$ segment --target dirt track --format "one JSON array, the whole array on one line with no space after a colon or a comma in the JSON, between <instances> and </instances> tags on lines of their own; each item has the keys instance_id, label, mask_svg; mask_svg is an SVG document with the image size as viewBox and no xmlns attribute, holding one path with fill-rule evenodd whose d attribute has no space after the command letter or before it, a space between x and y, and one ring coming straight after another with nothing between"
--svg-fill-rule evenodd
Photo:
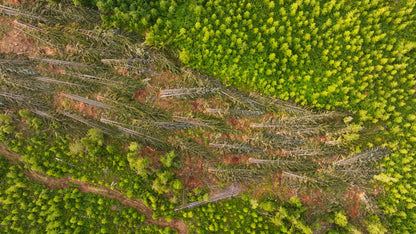
<instances>
[{"instance_id":1,"label":"dirt track","mask_svg":"<svg viewBox=\"0 0 416 234\"><path fill-rule=\"evenodd\" d=\"M182 220L174 218L170 223L163 218L159 218L156 220L152 219L153 211L148 207L143 204L140 200L132 198L127 197L121 193L110 189L110 188L100 185L93 184L88 182L83 182L71 179L72 178L52 178L47 176L42 173L30 170L26 170L22 171L31 179L34 180L39 181L49 188L53 189L64 188L70 188L77 187L80 191L85 193L89 192L101 195L106 197L112 199L116 200L126 206L132 207L141 213L146 217L144 223L152 224L163 227L170 227L174 229L178 230L179 233L188 233L186 225ZM0 144L0 154L4 156L10 160L13 164L17 165L20 160L20 156L12 152L8 151L6 147Z\"/></svg>"}]
</instances>

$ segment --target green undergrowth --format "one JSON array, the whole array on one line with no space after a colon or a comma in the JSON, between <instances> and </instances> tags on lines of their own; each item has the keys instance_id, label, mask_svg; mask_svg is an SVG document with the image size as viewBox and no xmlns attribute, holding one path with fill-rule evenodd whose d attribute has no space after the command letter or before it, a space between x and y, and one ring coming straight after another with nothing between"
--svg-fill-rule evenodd
<instances>
[{"instance_id":1,"label":"green undergrowth","mask_svg":"<svg viewBox=\"0 0 416 234\"><path fill-rule=\"evenodd\" d=\"M145 217L134 209L123 205L114 200L90 193L82 193L77 188L67 189L49 189L39 182L30 180L23 172L22 168L17 167L9 163L3 155L0 159L0 171L1 175L0 192L0 202L2 205L0 209L1 227L2 231L6 233L24 233L28 231L36 233L44 232L55 233L135 233L138 227L145 226L149 231L155 228L148 226L143 223Z\"/></svg>"},{"instance_id":2,"label":"green undergrowth","mask_svg":"<svg viewBox=\"0 0 416 234\"><path fill-rule=\"evenodd\" d=\"M259 205L256 200L251 200L247 195L239 199L234 198L229 201L221 201L217 203L213 203L183 212L184 219L190 221L193 228L199 233L215 232L238 233L242 232L249 233L288 233L293 232L308 233L312 233L312 229L305 224L301 217L305 209L301 204L299 200L294 200L277 208L277 203L265 201Z\"/></svg>"}]
</instances>

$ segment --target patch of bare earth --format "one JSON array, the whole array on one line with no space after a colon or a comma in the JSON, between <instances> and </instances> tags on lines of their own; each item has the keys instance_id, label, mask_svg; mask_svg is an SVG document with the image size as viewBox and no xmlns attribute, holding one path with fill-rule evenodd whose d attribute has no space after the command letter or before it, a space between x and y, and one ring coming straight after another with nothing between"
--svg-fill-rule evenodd
<instances>
[{"instance_id":1,"label":"patch of bare earth","mask_svg":"<svg viewBox=\"0 0 416 234\"><path fill-rule=\"evenodd\" d=\"M204 100L200 98L198 98L198 99L190 101L191 110L194 112L201 112L205 111L206 104Z\"/></svg>"},{"instance_id":2,"label":"patch of bare earth","mask_svg":"<svg viewBox=\"0 0 416 234\"><path fill-rule=\"evenodd\" d=\"M224 154L226 155L222 155L223 162L227 164L234 165L240 164L238 165L244 165L248 163L249 157L248 155L242 155L228 154Z\"/></svg>"},{"instance_id":3,"label":"patch of bare earth","mask_svg":"<svg viewBox=\"0 0 416 234\"><path fill-rule=\"evenodd\" d=\"M78 102L78 103L75 107L77 111L77 112L81 113L85 116L91 117L91 118L95 119L99 119L99 117L101 114L101 112L96 108L90 106L82 102Z\"/></svg>"},{"instance_id":4,"label":"patch of bare earth","mask_svg":"<svg viewBox=\"0 0 416 234\"><path fill-rule=\"evenodd\" d=\"M238 134L224 133L222 134L221 135L221 139L225 141L241 141L241 136Z\"/></svg>"},{"instance_id":5,"label":"patch of bare earth","mask_svg":"<svg viewBox=\"0 0 416 234\"><path fill-rule=\"evenodd\" d=\"M166 152L162 151L159 151L149 146L143 146L140 151L139 154L140 156L145 158L149 158L151 161L150 167L155 170L161 166L160 159Z\"/></svg>"},{"instance_id":6,"label":"patch of bare earth","mask_svg":"<svg viewBox=\"0 0 416 234\"><path fill-rule=\"evenodd\" d=\"M249 129L249 121L248 119L240 118L242 119L234 118L230 118L226 120L228 121L227 122L231 124L234 128L238 130L242 130Z\"/></svg>"},{"instance_id":7,"label":"patch of bare earth","mask_svg":"<svg viewBox=\"0 0 416 234\"><path fill-rule=\"evenodd\" d=\"M23 54L27 56L40 55L54 56L56 54L56 50L50 47L38 45L34 40L29 38L21 31L15 27L15 21L12 21L2 16L0 22L1 23L0 27L10 27L11 30L4 34L0 42L0 52L9 53Z\"/></svg>"},{"instance_id":8,"label":"patch of bare earth","mask_svg":"<svg viewBox=\"0 0 416 234\"><path fill-rule=\"evenodd\" d=\"M323 208L325 204L323 200L322 201L323 196L322 195L322 191L318 189L309 189L307 193L303 194L299 194L299 197L302 202L306 207L310 208L314 207L318 209L322 209L322 206Z\"/></svg>"},{"instance_id":9,"label":"patch of bare earth","mask_svg":"<svg viewBox=\"0 0 416 234\"><path fill-rule=\"evenodd\" d=\"M360 194L362 193L359 189L352 187L349 188L351 189L348 189L344 196L343 203L344 201L344 208L348 215L353 219L359 219L360 217L360 200L361 202Z\"/></svg>"},{"instance_id":10,"label":"patch of bare earth","mask_svg":"<svg viewBox=\"0 0 416 234\"><path fill-rule=\"evenodd\" d=\"M147 86L143 89L137 89L133 95L133 98L137 101L141 103L147 103L147 100L150 95L152 95L153 91L149 86Z\"/></svg>"},{"instance_id":11,"label":"patch of bare earth","mask_svg":"<svg viewBox=\"0 0 416 234\"><path fill-rule=\"evenodd\" d=\"M181 161L183 165L182 166L179 170L175 171L175 172L181 179L184 183L184 187L189 190L191 190L195 188L204 188L207 181L203 180L209 178L205 175L206 168L205 170L205 165L204 161L198 158L189 156L190 155L184 155Z\"/></svg>"},{"instance_id":12,"label":"patch of bare earth","mask_svg":"<svg viewBox=\"0 0 416 234\"><path fill-rule=\"evenodd\" d=\"M163 227L170 227L177 230L180 233L188 233L186 225L182 220L176 218L169 222L163 218L159 218L155 220L152 218L153 212L150 208L144 205L140 200L133 198L129 198L117 191L111 189L102 185L93 184L89 182L83 182L69 178L52 178L41 173L36 171L29 170L25 170L24 173L32 180L39 181L49 188L53 189L70 188L76 188L80 191L86 193L90 192L93 193L98 194L117 201L126 206L134 208L145 216L145 223L152 224ZM20 156L7 150L6 146L0 145L0 154L4 156L10 160L13 164L17 165L20 160Z\"/></svg>"}]
</instances>

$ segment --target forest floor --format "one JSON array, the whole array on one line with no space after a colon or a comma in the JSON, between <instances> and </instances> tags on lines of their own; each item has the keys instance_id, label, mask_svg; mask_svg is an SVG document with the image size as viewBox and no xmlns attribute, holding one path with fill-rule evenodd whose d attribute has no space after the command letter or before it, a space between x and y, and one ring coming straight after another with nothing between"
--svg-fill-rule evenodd
<instances>
[{"instance_id":1,"label":"forest floor","mask_svg":"<svg viewBox=\"0 0 416 234\"><path fill-rule=\"evenodd\" d=\"M36 171L30 170L23 170L26 176L32 180L41 182L42 184L51 189L77 188L80 192L86 193L90 192L96 194L115 200L126 206L130 207L140 212L146 217L144 222L162 227L169 227L175 229L180 233L188 233L188 230L184 221L176 218L169 222L165 218L152 219L153 211L139 200L134 198L129 198L117 191L115 191L108 187L87 182L78 181L71 178L53 178ZM21 156L15 153L8 151L4 145L0 145L0 154L4 156L12 163L16 166L23 162L20 160Z\"/></svg>"}]
</instances>

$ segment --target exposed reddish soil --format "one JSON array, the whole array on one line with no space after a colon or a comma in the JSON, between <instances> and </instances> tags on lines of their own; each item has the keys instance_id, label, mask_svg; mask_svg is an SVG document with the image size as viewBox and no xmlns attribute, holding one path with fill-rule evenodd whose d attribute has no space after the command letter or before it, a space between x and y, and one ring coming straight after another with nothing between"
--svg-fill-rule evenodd
<instances>
[{"instance_id":1,"label":"exposed reddish soil","mask_svg":"<svg viewBox=\"0 0 416 234\"><path fill-rule=\"evenodd\" d=\"M205 165L204 161L198 158L189 156L190 155L184 155L181 160L181 161L183 165L181 166L179 170L175 171L175 172L181 179L184 183L184 187L188 190L191 190L195 188L203 188L206 182L208 182L203 179L207 179L206 172Z\"/></svg>"},{"instance_id":2,"label":"exposed reddish soil","mask_svg":"<svg viewBox=\"0 0 416 234\"><path fill-rule=\"evenodd\" d=\"M359 189L352 187L348 189L344 196L344 207L345 211L349 214L350 217L354 219L360 216L360 203L361 199L360 197L361 191L357 190Z\"/></svg>"},{"instance_id":3,"label":"exposed reddish soil","mask_svg":"<svg viewBox=\"0 0 416 234\"><path fill-rule=\"evenodd\" d=\"M13 21L9 20L1 15L0 17L1 18L0 23L1 23L0 27L11 27L11 30L4 34L0 42L0 52L8 53L12 52L18 54L23 54L27 56L40 55L54 56L56 54L56 50L50 47L37 45L34 40L29 38L21 31L16 28Z\"/></svg>"},{"instance_id":4,"label":"exposed reddish soil","mask_svg":"<svg viewBox=\"0 0 416 234\"><path fill-rule=\"evenodd\" d=\"M321 191L318 189L311 189L305 194L299 195L299 197L303 204L308 207L317 207L317 206L321 208L324 207L325 204L323 200L322 199L322 191Z\"/></svg>"},{"instance_id":5,"label":"exposed reddish soil","mask_svg":"<svg viewBox=\"0 0 416 234\"><path fill-rule=\"evenodd\" d=\"M139 154L140 156L149 158L151 160L151 164L150 167L154 169L159 168L161 164L160 162L160 158L167 152L159 151L149 146L143 146L140 151Z\"/></svg>"},{"instance_id":6,"label":"exposed reddish soil","mask_svg":"<svg viewBox=\"0 0 416 234\"><path fill-rule=\"evenodd\" d=\"M77 112L81 113L85 116L86 116L90 117L94 119L98 119L101 114L101 111L96 108L93 107L86 104L82 102L78 102L75 106L75 108L77 111Z\"/></svg>"},{"instance_id":7,"label":"exposed reddish soil","mask_svg":"<svg viewBox=\"0 0 416 234\"><path fill-rule=\"evenodd\" d=\"M223 133L222 135L221 133L221 139L225 140L228 141L226 140L235 141L240 141L241 136L236 134Z\"/></svg>"},{"instance_id":8,"label":"exposed reddish soil","mask_svg":"<svg viewBox=\"0 0 416 234\"><path fill-rule=\"evenodd\" d=\"M202 99L195 99L197 100L193 100L189 102L191 106L191 110L194 112L203 112L205 109L205 105L206 107L205 101Z\"/></svg>"},{"instance_id":9,"label":"exposed reddish soil","mask_svg":"<svg viewBox=\"0 0 416 234\"><path fill-rule=\"evenodd\" d=\"M125 69L121 68L119 68L115 70L116 75L117 74L121 74L120 75L128 77L129 76L129 72Z\"/></svg>"},{"instance_id":10,"label":"exposed reddish soil","mask_svg":"<svg viewBox=\"0 0 416 234\"><path fill-rule=\"evenodd\" d=\"M238 164L244 165L248 163L249 155L238 155L230 154L226 154L221 156L223 158L223 162L227 164L235 165Z\"/></svg>"},{"instance_id":11,"label":"exposed reddish soil","mask_svg":"<svg viewBox=\"0 0 416 234\"><path fill-rule=\"evenodd\" d=\"M234 118L231 118L227 119L227 121L228 122L232 125L238 130L249 129L249 123L248 119L241 118L241 119Z\"/></svg>"},{"instance_id":12,"label":"exposed reddish soil","mask_svg":"<svg viewBox=\"0 0 416 234\"><path fill-rule=\"evenodd\" d=\"M268 155L272 155L287 156L285 157L289 156L288 153L284 152L283 151L283 150L267 150L265 151Z\"/></svg>"},{"instance_id":13,"label":"exposed reddish soil","mask_svg":"<svg viewBox=\"0 0 416 234\"><path fill-rule=\"evenodd\" d=\"M133 97L135 100L141 103L146 103L147 98L150 94L151 95L152 90L147 86L145 87L147 88L141 89L137 89L134 94Z\"/></svg>"},{"instance_id":14,"label":"exposed reddish soil","mask_svg":"<svg viewBox=\"0 0 416 234\"><path fill-rule=\"evenodd\" d=\"M39 181L49 188L54 189L68 188L72 188L76 187L78 189L82 192L87 193L89 192L101 195L111 199L117 200L117 201L126 206L131 207L135 209L141 213L146 216L145 223L152 224L163 227L170 227L174 229L178 230L179 233L188 233L186 225L182 220L176 218L169 222L162 218L158 218L157 220L152 219L153 211L148 207L143 204L140 200L133 198L129 198L117 191L112 190L109 188L102 185L93 184L88 182L83 182L75 180L71 178L54 178L46 176L42 173L30 170L25 170L24 173L32 180ZM7 158L14 164L17 165L20 160L20 156L7 150L6 146L0 145L0 153Z\"/></svg>"}]
</instances>

